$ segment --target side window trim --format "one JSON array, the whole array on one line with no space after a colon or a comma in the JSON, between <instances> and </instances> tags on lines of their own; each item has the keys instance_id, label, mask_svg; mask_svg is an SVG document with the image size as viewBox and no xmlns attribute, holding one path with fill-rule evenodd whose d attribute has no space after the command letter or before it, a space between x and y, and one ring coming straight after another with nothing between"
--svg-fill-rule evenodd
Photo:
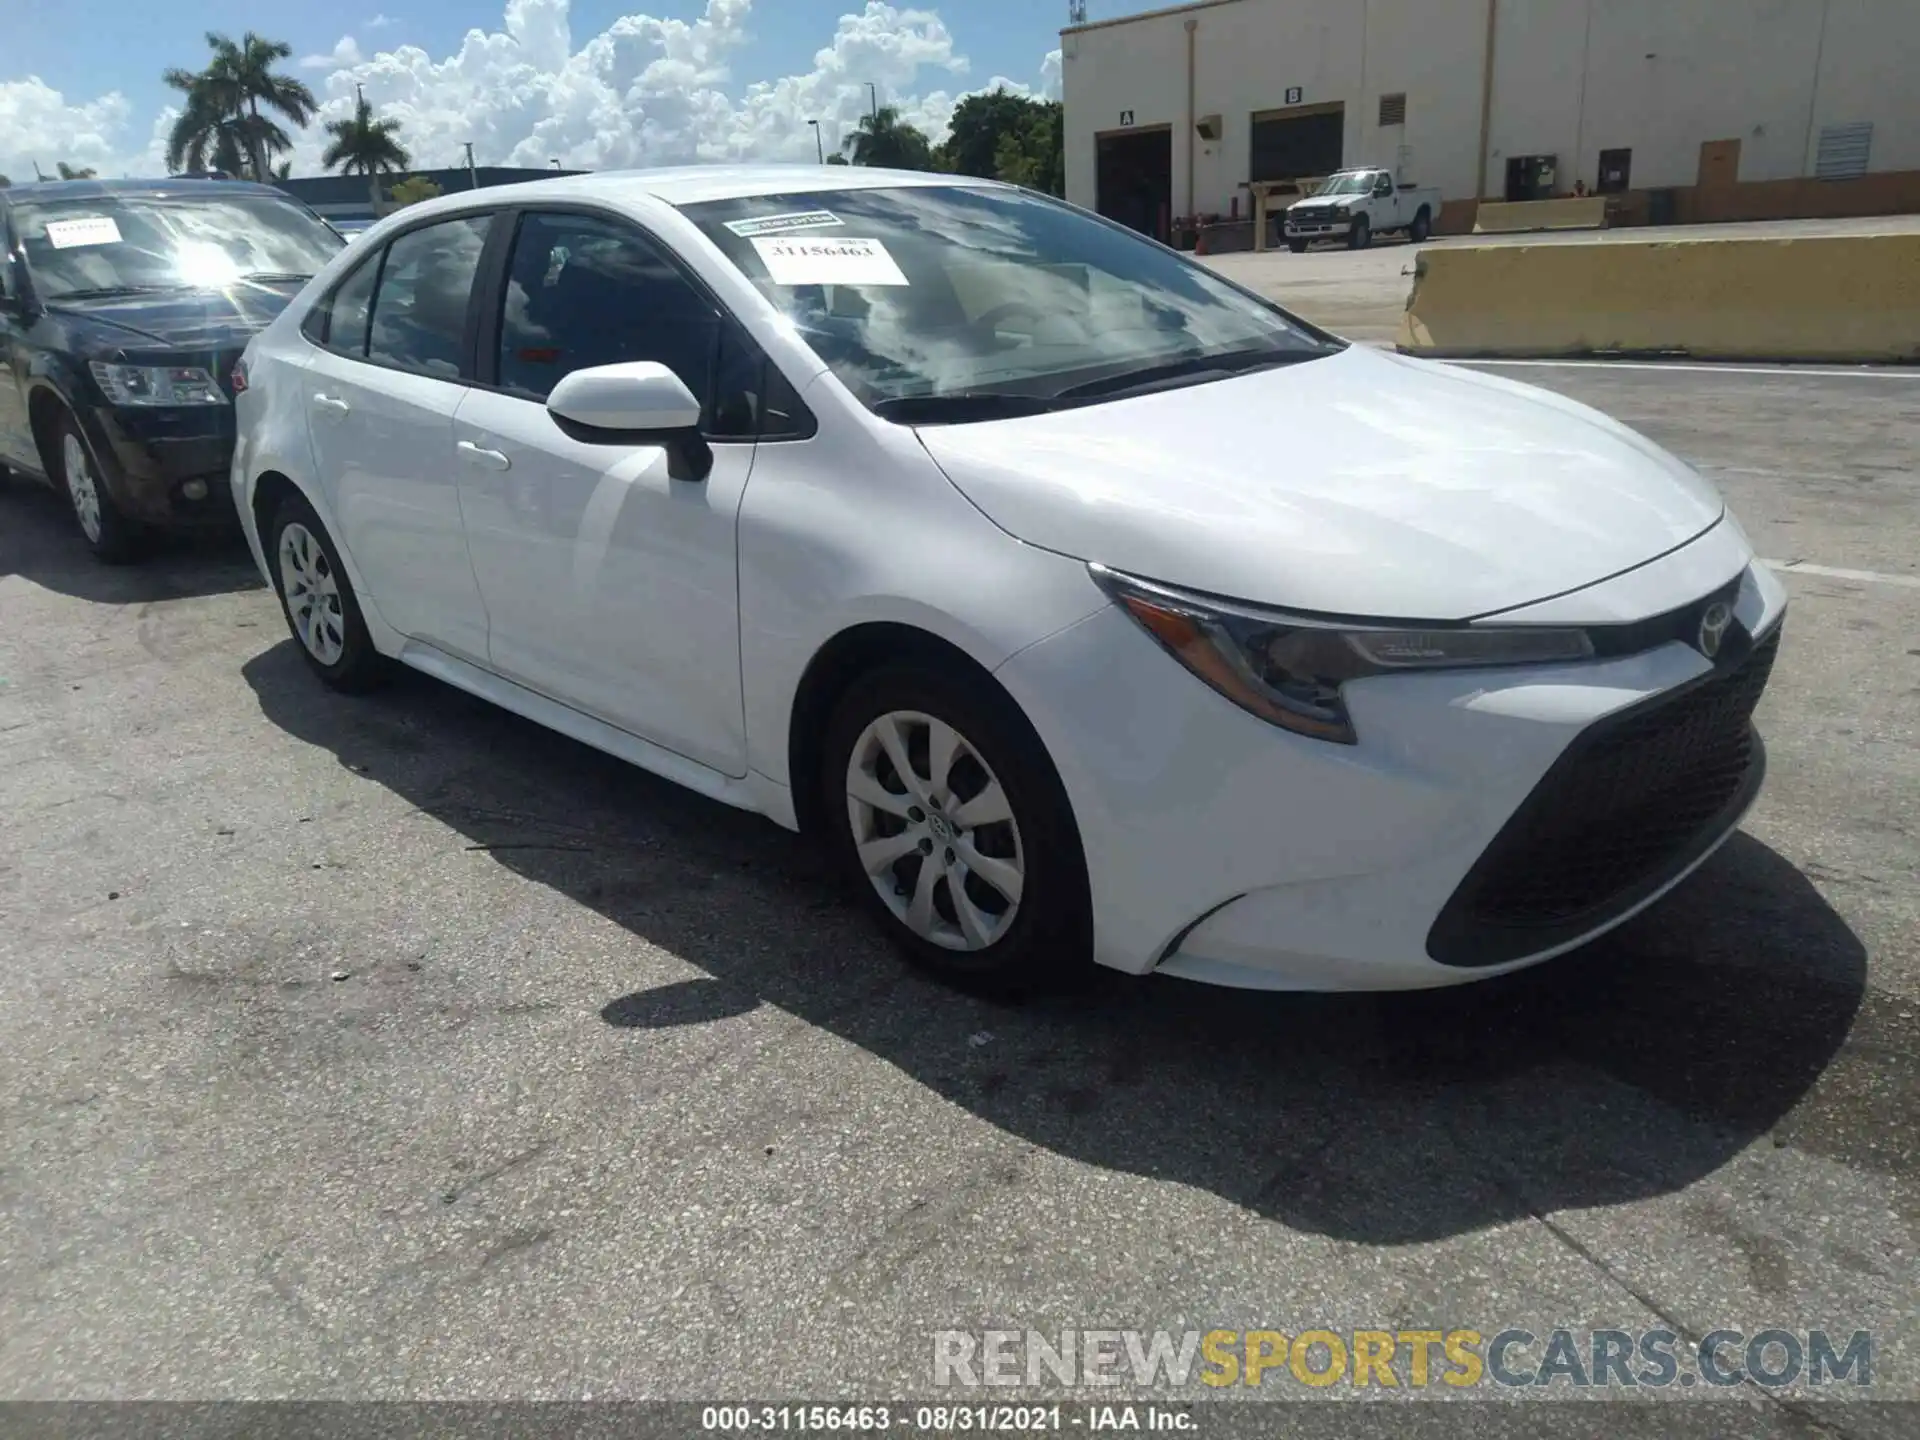
<instances>
[{"instance_id":1,"label":"side window trim","mask_svg":"<svg viewBox=\"0 0 1920 1440\"><path fill-rule=\"evenodd\" d=\"M719 320L723 336L730 334L756 357L763 376L778 375L781 387L797 408L793 430L773 435L703 436L711 444L778 443L815 437L818 423L800 396L800 388L783 374L732 311L674 249L643 223L621 212L581 201L557 201L547 204L522 203L503 210L490 233L475 285L475 297L485 296L485 306L480 316L470 383L476 388L535 403L499 383L499 345L508 293L513 249L526 218L536 215L579 215L628 231L663 259L703 302L711 306ZM763 398L771 385L763 378Z\"/></svg>"},{"instance_id":2,"label":"side window trim","mask_svg":"<svg viewBox=\"0 0 1920 1440\"><path fill-rule=\"evenodd\" d=\"M499 240L502 217L511 213L509 207L495 207L428 217L393 234L381 243L378 254L355 266L329 290L321 305L325 310L324 339L315 342L330 353L375 368L463 386L474 384L478 318L486 292L489 257ZM469 293L461 343L461 374L456 380L376 359L370 354L371 339L388 257L394 242L437 224L466 219L483 219L490 225ZM359 352L340 349L332 343L333 304L340 290L369 266L375 271L368 309L366 331Z\"/></svg>"}]
</instances>

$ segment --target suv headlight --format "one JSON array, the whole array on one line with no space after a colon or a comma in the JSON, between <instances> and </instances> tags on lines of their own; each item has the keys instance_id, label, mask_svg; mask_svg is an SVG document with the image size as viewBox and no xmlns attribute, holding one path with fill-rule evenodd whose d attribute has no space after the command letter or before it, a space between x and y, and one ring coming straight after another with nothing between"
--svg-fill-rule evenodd
<instances>
[{"instance_id":1,"label":"suv headlight","mask_svg":"<svg viewBox=\"0 0 1920 1440\"><path fill-rule=\"evenodd\" d=\"M91 373L110 402L123 406L190 406L230 403L206 368L189 366L141 366L96 362L90 364Z\"/></svg>"},{"instance_id":2,"label":"suv headlight","mask_svg":"<svg viewBox=\"0 0 1920 1440\"><path fill-rule=\"evenodd\" d=\"M1317 619L1240 605L1138 580L1093 564L1091 576L1152 637L1194 675L1250 713L1299 734L1348 745L1358 742L1341 694L1345 681L1408 671L1576 662L1593 657L1594 647L1585 630L1537 626L1439 625L1419 628Z\"/></svg>"}]
</instances>

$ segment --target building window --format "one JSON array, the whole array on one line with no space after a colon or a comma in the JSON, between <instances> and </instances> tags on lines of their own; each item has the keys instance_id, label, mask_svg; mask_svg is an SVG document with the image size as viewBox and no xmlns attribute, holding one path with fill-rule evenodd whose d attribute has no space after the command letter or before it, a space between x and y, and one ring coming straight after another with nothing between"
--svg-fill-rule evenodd
<instances>
[{"instance_id":1,"label":"building window","mask_svg":"<svg viewBox=\"0 0 1920 1440\"><path fill-rule=\"evenodd\" d=\"M1820 131L1816 164L1816 176L1824 181L1859 178L1868 172L1873 128L1872 121L1824 126Z\"/></svg>"},{"instance_id":2,"label":"building window","mask_svg":"<svg viewBox=\"0 0 1920 1440\"><path fill-rule=\"evenodd\" d=\"M1383 127L1404 125L1406 121L1407 97L1405 93L1381 95L1379 103L1379 125Z\"/></svg>"},{"instance_id":3,"label":"building window","mask_svg":"<svg viewBox=\"0 0 1920 1440\"><path fill-rule=\"evenodd\" d=\"M1631 163L1631 148L1601 150L1599 159L1597 194L1623 194L1630 189Z\"/></svg>"}]
</instances>

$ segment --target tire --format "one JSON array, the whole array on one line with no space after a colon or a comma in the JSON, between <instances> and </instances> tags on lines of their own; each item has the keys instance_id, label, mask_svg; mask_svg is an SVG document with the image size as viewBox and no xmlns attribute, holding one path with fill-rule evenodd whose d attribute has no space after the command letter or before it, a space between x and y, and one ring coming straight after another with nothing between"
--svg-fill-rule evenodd
<instances>
[{"instance_id":1,"label":"tire","mask_svg":"<svg viewBox=\"0 0 1920 1440\"><path fill-rule=\"evenodd\" d=\"M1353 218L1348 239L1349 249L1362 250L1369 248L1372 242L1372 236L1370 218L1364 214Z\"/></svg>"},{"instance_id":2,"label":"tire","mask_svg":"<svg viewBox=\"0 0 1920 1440\"><path fill-rule=\"evenodd\" d=\"M1290 252L1297 255L1305 253L1309 247L1309 242L1305 239L1288 239L1287 245Z\"/></svg>"},{"instance_id":3,"label":"tire","mask_svg":"<svg viewBox=\"0 0 1920 1440\"><path fill-rule=\"evenodd\" d=\"M818 784L830 843L847 880L910 962L959 987L1011 998L1055 987L1090 973L1091 923L1084 855L1063 786L1030 725L1005 695L921 661L903 661L867 673L848 687L829 722ZM933 783L935 745L950 757L944 786ZM904 776L891 758L903 753L912 776Z\"/></svg>"},{"instance_id":4,"label":"tire","mask_svg":"<svg viewBox=\"0 0 1920 1440\"><path fill-rule=\"evenodd\" d=\"M95 557L105 564L120 565L138 561L147 551L150 536L118 506L104 480L93 448L72 413L63 411L55 431L54 476L84 542Z\"/></svg>"},{"instance_id":5,"label":"tire","mask_svg":"<svg viewBox=\"0 0 1920 1440\"><path fill-rule=\"evenodd\" d=\"M374 646L357 599L331 539L308 500L295 493L280 503L263 539L281 606L294 640L307 664L329 687L345 693L365 693L389 678L389 663Z\"/></svg>"},{"instance_id":6,"label":"tire","mask_svg":"<svg viewBox=\"0 0 1920 1440\"><path fill-rule=\"evenodd\" d=\"M1424 207L1416 215L1407 233L1409 242L1416 244L1424 243L1431 235L1431 213Z\"/></svg>"}]
</instances>

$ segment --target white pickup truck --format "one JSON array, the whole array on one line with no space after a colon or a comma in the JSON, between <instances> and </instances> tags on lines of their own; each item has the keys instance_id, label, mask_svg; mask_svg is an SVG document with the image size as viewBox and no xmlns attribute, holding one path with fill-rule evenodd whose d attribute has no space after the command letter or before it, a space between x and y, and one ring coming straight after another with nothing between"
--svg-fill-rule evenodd
<instances>
[{"instance_id":1,"label":"white pickup truck","mask_svg":"<svg viewBox=\"0 0 1920 1440\"><path fill-rule=\"evenodd\" d=\"M1316 240L1341 238L1353 249L1367 249L1375 235L1403 231L1415 244L1426 240L1442 205L1439 191L1435 188L1397 185L1391 171L1375 168L1344 170L1328 178L1315 194L1292 203L1284 214L1284 234L1290 251L1301 253Z\"/></svg>"}]
</instances>

